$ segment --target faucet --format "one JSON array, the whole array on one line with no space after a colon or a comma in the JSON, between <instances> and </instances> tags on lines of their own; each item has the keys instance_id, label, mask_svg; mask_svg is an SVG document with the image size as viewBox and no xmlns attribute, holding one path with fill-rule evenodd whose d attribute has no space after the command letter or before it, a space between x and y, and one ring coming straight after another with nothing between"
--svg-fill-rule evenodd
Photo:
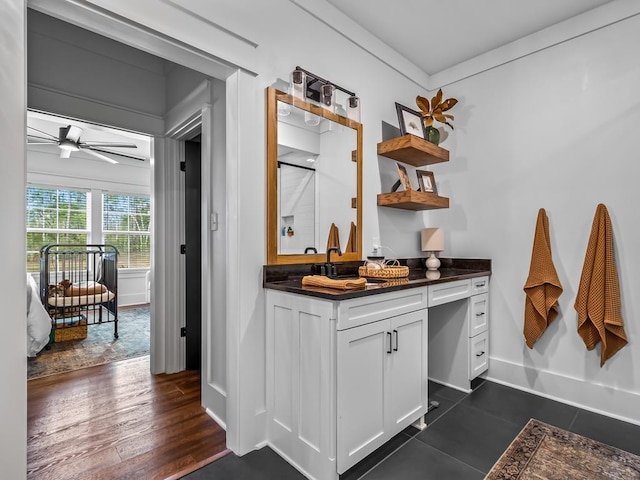
<instances>
[{"instance_id":1,"label":"faucet","mask_svg":"<svg viewBox=\"0 0 640 480\"><path fill-rule=\"evenodd\" d=\"M325 266L326 274L327 276L331 277L336 275L336 269L334 264L330 261L331 252L334 251L340 256L342 256L342 253L339 247L331 247L327 249L326 254L327 255L326 260Z\"/></svg>"}]
</instances>

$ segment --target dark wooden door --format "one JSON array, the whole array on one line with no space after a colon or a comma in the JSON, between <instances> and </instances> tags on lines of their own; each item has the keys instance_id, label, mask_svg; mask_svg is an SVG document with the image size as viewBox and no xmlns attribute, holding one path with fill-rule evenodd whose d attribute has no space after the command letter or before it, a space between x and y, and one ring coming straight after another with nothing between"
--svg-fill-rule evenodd
<instances>
[{"instance_id":1,"label":"dark wooden door","mask_svg":"<svg viewBox=\"0 0 640 480\"><path fill-rule=\"evenodd\" d=\"M202 323L201 300L201 167L201 145L199 141L190 140L185 142L185 219L186 269L186 370L201 369L201 327Z\"/></svg>"}]
</instances>

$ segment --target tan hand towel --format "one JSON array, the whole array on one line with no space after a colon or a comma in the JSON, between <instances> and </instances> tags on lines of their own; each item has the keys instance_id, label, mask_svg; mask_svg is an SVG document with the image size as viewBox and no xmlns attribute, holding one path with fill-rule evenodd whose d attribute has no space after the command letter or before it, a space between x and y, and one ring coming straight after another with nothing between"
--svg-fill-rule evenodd
<instances>
[{"instance_id":1,"label":"tan hand towel","mask_svg":"<svg viewBox=\"0 0 640 480\"><path fill-rule=\"evenodd\" d=\"M356 252L357 250L357 228L354 222L351 222L350 231L348 240L345 252Z\"/></svg>"},{"instance_id":2,"label":"tan hand towel","mask_svg":"<svg viewBox=\"0 0 640 480\"><path fill-rule=\"evenodd\" d=\"M538 340L548 326L556 317L558 313L558 299L563 290L553 263L550 241L548 219L545 210L541 208L538 213L532 252L529 275L523 288L526 294L524 316L524 336L528 347L533 348L534 343Z\"/></svg>"},{"instance_id":3,"label":"tan hand towel","mask_svg":"<svg viewBox=\"0 0 640 480\"><path fill-rule=\"evenodd\" d=\"M332 247L340 248L340 244L339 233L338 227L333 223L332 222L330 229L327 242L327 246L326 248L327 250Z\"/></svg>"},{"instance_id":4,"label":"tan hand towel","mask_svg":"<svg viewBox=\"0 0 640 480\"><path fill-rule=\"evenodd\" d=\"M302 286L308 286L321 287L345 290L365 288L366 284L366 278L363 278L344 280L331 279L325 276L315 275L302 277Z\"/></svg>"},{"instance_id":5,"label":"tan hand towel","mask_svg":"<svg viewBox=\"0 0 640 480\"><path fill-rule=\"evenodd\" d=\"M593 222L591 233L585 257L581 279L575 303L575 308L578 313L578 333L582 338L588 350L593 350L598 342L602 341L601 359L600 366L603 366L605 362L619 350L627 344L627 339L624 331L617 270L614 262L613 249L613 232L610 218L605 205L598 204Z\"/></svg>"}]
</instances>

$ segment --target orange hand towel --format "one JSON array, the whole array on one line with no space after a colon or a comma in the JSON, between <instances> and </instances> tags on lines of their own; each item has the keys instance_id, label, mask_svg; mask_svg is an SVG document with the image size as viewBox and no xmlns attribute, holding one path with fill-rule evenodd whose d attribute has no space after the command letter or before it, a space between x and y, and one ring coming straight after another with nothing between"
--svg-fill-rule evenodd
<instances>
[{"instance_id":1,"label":"orange hand towel","mask_svg":"<svg viewBox=\"0 0 640 480\"><path fill-rule=\"evenodd\" d=\"M598 342L602 342L601 359L600 366L603 366L605 362L619 350L627 344L627 339L624 331L617 270L614 262L613 249L613 232L610 218L605 205L598 204L593 222L591 233L585 257L581 279L575 303L575 308L578 313L578 333L582 338L588 350L593 350Z\"/></svg>"},{"instance_id":2,"label":"orange hand towel","mask_svg":"<svg viewBox=\"0 0 640 480\"><path fill-rule=\"evenodd\" d=\"M340 244L339 233L338 227L333 223L332 222L330 229L327 242L327 250L332 247L340 248Z\"/></svg>"},{"instance_id":3,"label":"orange hand towel","mask_svg":"<svg viewBox=\"0 0 640 480\"><path fill-rule=\"evenodd\" d=\"M357 228L354 222L351 222L350 231L347 244L345 251L346 252L356 252L357 250Z\"/></svg>"},{"instance_id":4,"label":"orange hand towel","mask_svg":"<svg viewBox=\"0 0 640 480\"><path fill-rule=\"evenodd\" d=\"M363 278L344 280L331 279L325 276L315 275L302 277L302 286L309 286L331 288L344 290L364 288L366 285L366 279Z\"/></svg>"},{"instance_id":5,"label":"orange hand towel","mask_svg":"<svg viewBox=\"0 0 640 480\"><path fill-rule=\"evenodd\" d=\"M563 290L553 263L550 241L548 219L545 210L541 208L538 213L532 252L529 275L523 288L526 294L524 316L524 336L528 347L533 348L534 343L538 340L548 326L556 317L558 313L558 299Z\"/></svg>"}]
</instances>

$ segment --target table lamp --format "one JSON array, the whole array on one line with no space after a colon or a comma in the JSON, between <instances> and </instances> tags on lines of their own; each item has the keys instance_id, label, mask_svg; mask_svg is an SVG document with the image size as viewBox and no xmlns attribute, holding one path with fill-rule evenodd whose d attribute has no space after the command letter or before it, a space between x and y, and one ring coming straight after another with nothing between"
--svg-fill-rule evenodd
<instances>
[{"instance_id":1,"label":"table lamp","mask_svg":"<svg viewBox=\"0 0 640 480\"><path fill-rule=\"evenodd\" d=\"M435 252L439 252L444 250L444 233L442 229L438 228L424 228L421 233L421 248L423 252L431 252L425 263L428 271L437 271L441 264L440 260L436 257Z\"/></svg>"}]
</instances>

